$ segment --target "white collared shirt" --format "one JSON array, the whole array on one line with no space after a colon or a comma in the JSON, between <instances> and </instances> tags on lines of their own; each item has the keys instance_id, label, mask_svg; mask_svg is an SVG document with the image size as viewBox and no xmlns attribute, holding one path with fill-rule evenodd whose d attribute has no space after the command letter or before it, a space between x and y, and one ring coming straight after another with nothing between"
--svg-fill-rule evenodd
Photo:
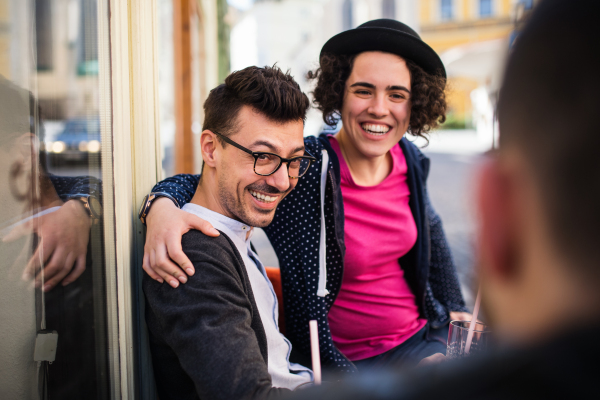
<instances>
[{"instance_id":1,"label":"white collared shirt","mask_svg":"<svg viewBox=\"0 0 600 400\"><path fill-rule=\"evenodd\" d=\"M268 371L271 375L273 387L286 388L293 390L301 385L313 381L312 370L298 364L290 363L289 358L292 347L290 342L279 332L278 323L278 304L275 292L267 276L266 271L255 252L251 250L250 239L253 232L253 228L241 222L232 219L196 204L188 203L182 209L199 217L211 223L214 227L228 236L235 245L243 260L250 282L261 320L266 334L268 354Z\"/></svg>"}]
</instances>

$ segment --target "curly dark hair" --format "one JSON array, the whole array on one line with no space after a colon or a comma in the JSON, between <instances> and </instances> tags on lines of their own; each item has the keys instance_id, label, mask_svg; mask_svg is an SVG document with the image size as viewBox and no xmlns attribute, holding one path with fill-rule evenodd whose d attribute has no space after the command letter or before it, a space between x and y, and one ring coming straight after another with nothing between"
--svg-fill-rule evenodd
<instances>
[{"instance_id":1,"label":"curly dark hair","mask_svg":"<svg viewBox=\"0 0 600 400\"><path fill-rule=\"evenodd\" d=\"M425 137L428 132L445 122L447 105L445 91L446 79L440 76L428 74L420 67L410 60L405 59L411 78L411 114L408 131L411 135ZM351 73L354 61L357 55L338 55L326 54L321 57L320 66L317 70L308 72L307 79L316 79L317 83L313 93L314 98L313 102L317 108L323 112L323 121L330 126L335 126L341 117L340 112L343 104L346 82Z\"/></svg>"}]
</instances>

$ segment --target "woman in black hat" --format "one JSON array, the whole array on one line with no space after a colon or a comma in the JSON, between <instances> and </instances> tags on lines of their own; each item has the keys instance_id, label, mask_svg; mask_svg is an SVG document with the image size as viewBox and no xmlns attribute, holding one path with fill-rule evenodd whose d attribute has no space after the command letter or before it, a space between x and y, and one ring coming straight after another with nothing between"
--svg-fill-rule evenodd
<instances>
[{"instance_id":1,"label":"woman in black hat","mask_svg":"<svg viewBox=\"0 0 600 400\"><path fill-rule=\"evenodd\" d=\"M323 112L324 121L331 127L343 122L338 134L305 138L306 151L318 158L293 191L280 204L273 222L265 230L279 258L283 285L286 331L294 349L309 355L308 321L316 319L319 324L321 359L324 365L342 371L384 366L415 365L422 359L445 350L444 339L436 338L433 331L445 327L450 319L468 318L457 277L439 217L431 207L425 186L430 162L404 135L422 136L445 121L445 69L437 54L411 29L398 21L382 19L369 22L331 38L322 49L319 69L308 75L317 82L314 94L316 106ZM148 222L146 252L153 251L157 254L153 266L146 257L143 268L151 277L178 286L174 276L185 282L185 275L169 258L183 264L187 258L180 250L180 236L192 228L209 233L205 226L163 199ZM199 176L179 175L159 183L153 190L173 196L180 205L190 201L198 182Z\"/></svg>"}]
</instances>

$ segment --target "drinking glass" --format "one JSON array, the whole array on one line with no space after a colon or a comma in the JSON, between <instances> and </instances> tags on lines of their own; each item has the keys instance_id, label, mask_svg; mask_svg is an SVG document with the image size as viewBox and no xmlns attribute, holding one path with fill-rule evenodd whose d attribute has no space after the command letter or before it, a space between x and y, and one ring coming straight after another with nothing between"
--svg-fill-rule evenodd
<instances>
[{"instance_id":1,"label":"drinking glass","mask_svg":"<svg viewBox=\"0 0 600 400\"><path fill-rule=\"evenodd\" d=\"M476 322L471 345L468 355L465 351L468 333L471 321L452 321L450 322L447 346L447 353L446 355L448 359L455 359L484 352L487 348L489 343L491 334L490 333L489 327L482 323Z\"/></svg>"}]
</instances>

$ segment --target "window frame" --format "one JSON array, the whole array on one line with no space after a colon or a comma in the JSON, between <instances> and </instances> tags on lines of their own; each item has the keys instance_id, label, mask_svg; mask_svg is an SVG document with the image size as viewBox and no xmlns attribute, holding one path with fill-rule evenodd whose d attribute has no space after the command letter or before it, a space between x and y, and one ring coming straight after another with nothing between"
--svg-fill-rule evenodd
<instances>
[{"instance_id":1,"label":"window frame","mask_svg":"<svg viewBox=\"0 0 600 400\"><path fill-rule=\"evenodd\" d=\"M105 188L104 205L106 275L109 325L116 334L116 342L111 347L110 364L112 399L132 398L156 399L144 313L144 301L141 285L144 236L143 226L137 218L137 209L145 194L149 192L160 176L161 165L159 142L158 96L157 11L155 0L98 0L99 6L110 7L110 20L99 22L100 29L109 28L110 32L99 34L100 40L110 39L110 54L99 54L103 101L109 109L100 118L112 118L112 133L109 140L102 140L103 183ZM99 12L99 17L108 19L108 13Z\"/></svg>"}]
</instances>

